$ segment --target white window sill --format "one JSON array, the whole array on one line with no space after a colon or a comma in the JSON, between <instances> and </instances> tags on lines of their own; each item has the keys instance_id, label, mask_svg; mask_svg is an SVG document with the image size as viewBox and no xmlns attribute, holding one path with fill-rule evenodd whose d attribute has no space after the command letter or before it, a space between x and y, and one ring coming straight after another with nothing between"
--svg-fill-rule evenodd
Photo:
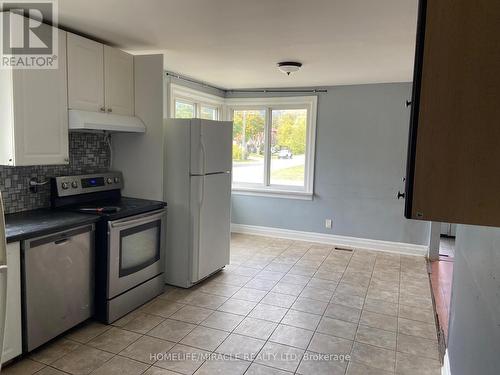
<instances>
[{"instance_id":1,"label":"white window sill","mask_svg":"<svg viewBox=\"0 0 500 375\"><path fill-rule=\"evenodd\" d=\"M252 188L236 187L232 187L232 195L239 195L254 196L276 198L288 199L309 200L313 200L313 193L300 191L289 190L267 189Z\"/></svg>"}]
</instances>

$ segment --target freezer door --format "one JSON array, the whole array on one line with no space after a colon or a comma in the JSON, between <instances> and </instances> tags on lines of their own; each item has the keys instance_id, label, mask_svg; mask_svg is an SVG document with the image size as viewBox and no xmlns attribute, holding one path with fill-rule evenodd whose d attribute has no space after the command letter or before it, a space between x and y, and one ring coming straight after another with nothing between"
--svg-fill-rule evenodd
<instances>
[{"instance_id":1,"label":"freezer door","mask_svg":"<svg viewBox=\"0 0 500 375\"><path fill-rule=\"evenodd\" d=\"M232 165L232 122L204 120L199 119L191 121L191 175L200 175L214 173L231 171Z\"/></svg>"},{"instance_id":2,"label":"freezer door","mask_svg":"<svg viewBox=\"0 0 500 375\"><path fill-rule=\"evenodd\" d=\"M191 276L192 282L195 283L220 269L229 263L230 237L230 215L231 175L227 173L202 176L195 176L191 177L191 201L193 224L192 222L193 240L192 269Z\"/></svg>"}]
</instances>

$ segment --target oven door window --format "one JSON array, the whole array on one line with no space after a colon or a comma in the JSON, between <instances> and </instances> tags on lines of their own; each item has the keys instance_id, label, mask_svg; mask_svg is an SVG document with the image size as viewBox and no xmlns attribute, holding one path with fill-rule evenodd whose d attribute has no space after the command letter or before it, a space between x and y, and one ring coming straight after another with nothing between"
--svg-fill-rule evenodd
<instances>
[{"instance_id":1,"label":"oven door window","mask_svg":"<svg viewBox=\"0 0 500 375\"><path fill-rule=\"evenodd\" d=\"M153 222L148 223L120 231L120 260L119 277L123 277L134 273L156 262L160 259L161 243L160 239L161 233L161 219Z\"/></svg>"}]
</instances>

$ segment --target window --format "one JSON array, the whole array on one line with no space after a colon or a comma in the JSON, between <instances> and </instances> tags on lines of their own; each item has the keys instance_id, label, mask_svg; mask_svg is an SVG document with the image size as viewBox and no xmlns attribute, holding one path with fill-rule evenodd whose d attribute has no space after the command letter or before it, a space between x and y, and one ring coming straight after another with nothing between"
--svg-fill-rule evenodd
<instances>
[{"instance_id":1,"label":"window","mask_svg":"<svg viewBox=\"0 0 500 375\"><path fill-rule=\"evenodd\" d=\"M307 130L307 109L285 109L283 110L272 110L271 115L272 120L271 143L271 156L270 179L270 185L304 186L305 180L305 158Z\"/></svg>"},{"instance_id":2,"label":"window","mask_svg":"<svg viewBox=\"0 0 500 375\"><path fill-rule=\"evenodd\" d=\"M179 100L175 100L175 117L178 118L191 118L196 117L195 114L195 104Z\"/></svg>"},{"instance_id":3,"label":"window","mask_svg":"<svg viewBox=\"0 0 500 375\"><path fill-rule=\"evenodd\" d=\"M218 119L218 115L219 109L216 107L211 106L201 105L201 109L200 116L202 119L216 120Z\"/></svg>"},{"instance_id":4,"label":"window","mask_svg":"<svg viewBox=\"0 0 500 375\"><path fill-rule=\"evenodd\" d=\"M237 184L244 183L260 185L264 184L265 154L265 132L266 110L233 110L233 181Z\"/></svg>"},{"instance_id":5,"label":"window","mask_svg":"<svg viewBox=\"0 0 500 375\"><path fill-rule=\"evenodd\" d=\"M222 119L222 110L224 99L220 97L190 89L176 84L170 84L170 98L171 102L170 109L170 116L176 118L200 118L214 120Z\"/></svg>"},{"instance_id":6,"label":"window","mask_svg":"<svg viewBox=\"0 0 500 375\"><path fill-rule=\"evenodd\" d=\"M317 97L303 97L264 98L256 99L227 99L229 114L234 123L233 134L233 191L238 194L247 194L306 199L312 199L313 190L315 131Z\"/></svg>"}]
</instances>

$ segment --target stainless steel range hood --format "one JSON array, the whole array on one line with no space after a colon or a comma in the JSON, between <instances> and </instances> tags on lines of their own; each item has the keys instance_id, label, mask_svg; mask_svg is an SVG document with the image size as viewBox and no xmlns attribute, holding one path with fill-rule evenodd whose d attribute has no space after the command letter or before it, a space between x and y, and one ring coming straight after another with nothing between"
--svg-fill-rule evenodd
<instances>
[{"instance_id":1,"label":"stainless steel range hood","mask_svg":"<svg viewBox=\"0 0 500 375\"><path fill-rule=\"evenodd\" d=\"M69 110L69 131L80 131L87 132L98 131L143 133L147 130L144 124L138 117L132 116L126 116L107 113L96 112L76 110Z\"/></svg>"}]
</instances>

